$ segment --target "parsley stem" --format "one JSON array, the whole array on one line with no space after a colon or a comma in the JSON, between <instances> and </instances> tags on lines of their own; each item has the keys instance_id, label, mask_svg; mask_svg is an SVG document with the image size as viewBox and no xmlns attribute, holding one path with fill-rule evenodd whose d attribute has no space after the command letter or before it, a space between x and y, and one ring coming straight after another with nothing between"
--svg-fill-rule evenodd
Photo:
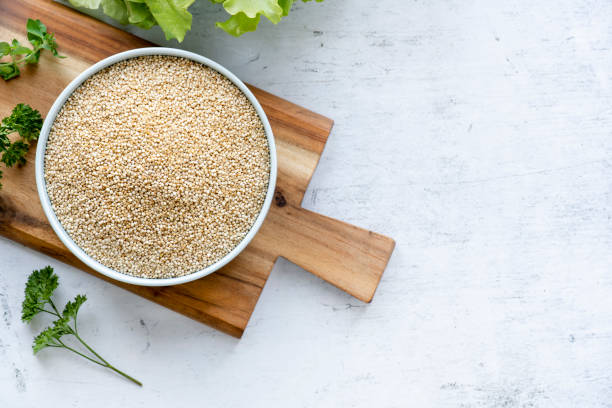
<instances>
[{"instance_id":1,"label":"parsley stem","mask_svg":"<svg viewBox=\"0 0 612 408\"><path fill-rule=\"evenodd\" d=\"M45 312L54 316L58 316L59 317L57 314L42 308L38 308L36 309L42 312Z\"/></svg>"},{"instance_id":2,"label":"parsley stem","mask_svg":"<svg viewBox=\"0 0 612 408\"><path fill-rule=\"evenodd\" d=\"M68 346L64 343L59 340L58 340L61 345L60 347L63 347L83 357L92 362L102 366L106 366L106 365L99 362L80 352Z\"/></svg>"},{"instance_id":3,"label":"parsley stem","mask_svg":"<svg viewBox=\"0 0 612 408\"><path fill-rule=\"evenodd\" d=\"M113 365L107 364L109 365L105 366L112 370L126 378L138 385L142 387L143 385L141 382L125 373L119 370L112 366Z\"/></svg>"},{"instance_id":4,"label":"parsley stem","mask_svg":"<svg viewBox=\"0 0 612 408\"><path fill-rule=\"evenodd\" d=\"M103 362L107 364L107 365L111 365L97 353L76 333L76 331L73 332L74 336L93 354Z\"/></svg>"},{"instance_id":5,"label":"parsley stem","mask_svg":"<svg viewBox=\"0 0 612 408\"><path fill-rule=\"evenodd\" d=\"M142 383L134 378L116 368L109 363L94 350L77 334L75 330L73 330L73 334L87 349L105 364L97 363L108 368L116 372L121 375L140 386L142 386Z\"/></svg>"},{"instance_id":6,"label":"parsley stem","mask_svg":"<svg viewBox=\"0 0 612 408\"><path fill-rule=\"evenodd\" d=\"M58 279L49 266L40 270L35 270L28 278L25 291L25 299L22 305L22 320L29 323L36 314L44 312L57 318L52 324L36 336L32 345L32 349L35 354L46 347L63 348L86 359L91 362L111 370L137 385L142 386L141 382L113 366L101 356L80 337L77 330L77 316L79 308L87 299L85 295L77 295L73 301L67 303L61 313L51 299L53 292L58 287ZM73 335L81 345L74 344L70 346L63 342L61 337ZM1 126L0 128L0 137L3 136ZM51 309L47 308L46 304L50 305ZM73 325L69 324L72 319ZM0 125L4 126L4 122Z\"/></svg>"},{"instance_id":7,"label":"parsley stem","mask_svg":"<svg viewBox=\"0 0 612 408\"><path fill-rule=\"evenodd\" d=\"M58 310L51 299L49 299L49 303L52 307L55 312L56 315L61 318L61 316Z\"/></svg>"}]
</instances>

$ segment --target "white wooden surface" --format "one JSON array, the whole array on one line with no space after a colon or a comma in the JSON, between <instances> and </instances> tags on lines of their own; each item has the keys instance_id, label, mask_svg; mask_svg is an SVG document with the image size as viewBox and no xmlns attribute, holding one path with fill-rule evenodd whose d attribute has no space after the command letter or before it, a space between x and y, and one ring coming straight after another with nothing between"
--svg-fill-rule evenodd
<instances>
[{"instance_id":1,"label":"white wooden surface","mask_svg":"<svg viewBox=\"0 0 612 408\"><path fill-rule=\"evenodd\" d=\"M71 407L410 407L612 407L612 3L605 1L327 1L323 4L297 4L291 16L275 27L265 23L258 32L235 40L212 27L224 15L204 0L194 7L194 29L182 46L217 60L247 81L335 119L337 123L306 196L305 207L395 237L398 245L372 304L362 304L288 262L278 261L243 339L239 341L13 243L0 240L0 399L2 407L62 406ZM146 383L142 390L91 364L55 349L33 357L29 342L43 323L28 328L18 320L24 283L29 270L51 263L61 277L59 300L83 291L90 298L82 311L82 332L107 358ZM158 30L145 35L161 43Z\"/></svg>"}]
</instances>

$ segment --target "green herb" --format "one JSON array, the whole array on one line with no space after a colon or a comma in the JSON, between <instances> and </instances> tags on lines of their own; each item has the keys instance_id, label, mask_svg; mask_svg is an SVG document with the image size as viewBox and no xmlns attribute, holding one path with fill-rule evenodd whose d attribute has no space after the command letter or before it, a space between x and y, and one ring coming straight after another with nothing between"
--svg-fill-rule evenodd
<instances>
[{"instance_id":1,"label":"green herb","mask_svg":"<svg viewBox=\"0 0 612 408\"><path fill-rule=\"evenodd\" d=\"M73 301L68 302L61 313L51 298L59 283L58 278L49 265L42 269L33 271L29 277L25 289L25 298L22 305L22 320L29 323L35 315L43 312L58 318L51 325L35 337L32 347L35 354L46 347L63 348L81 356L94 363L112 370L142 387L142 383L111 365L89 346L80 336L78 332L77 317L80 307L88 299L83 295L77 295ZM90 354L89 356L66 344L63 339L64 336L74 336Z\"/></svg>"},{"instance_id":2,"label":"green herb","mask_svg":"<svg viewBox=\"0 0 612 408\"><path fill-rule=\"evenodd\" d=\"M57 51L57 45L53 34L47 32L46 26L39 20L28 19L26 26L27 32L27 38L32 47L32 49L22 44L14 38L11 43L5 42L0 42L0 58L9 56L11 60L7 62L0 62L0 76L5 80L11 79L20 75L19 64L37 64L42 50L48 50L55 56L61 58L65 58L64 56L60 56Z\"/></svg>"},{"instance_id":3,"label":"green herb","mask_svg":"<svg viewBox=\"0 0 612 408\"><path fill-rule=\"evenodd\" d=\"M20 166L26 163L26 155L30 147L30 142L37 140L39 136L43 121L40 112L25 104L17 104L13 110L10 116L4 118L0 123L0 162L3 162L8 168L16 165ZM11 143L8 136L13 133L19 134L19 139ZM0 178L3 176L0 170Z\"/></svg>"},{"instance_id":4,"label":"green herb","mask_svg":"<svg viewBox=\"0 0 612 408\"><path fill-rule=\"evenodd\" d=\"M192 16L187 10L195 0L69 0L73 6L93 9L97 9L101 6L105 14L118 21L122 24L132 24L144 29L148 29L155 25L159 25L164 32L167 40L174 38L182 42L187 31L191 30ZM230 16L225 22L217 22L216 26L234 36L238 36L250 31L255 31L262 15L275 24L279 22L281 18L288 15L294 0L209 0L213 3L221 4ZM306 3L312 0L301 0ZM323 0L315 0L319 3Z\"/></svg>"}]
</instances>

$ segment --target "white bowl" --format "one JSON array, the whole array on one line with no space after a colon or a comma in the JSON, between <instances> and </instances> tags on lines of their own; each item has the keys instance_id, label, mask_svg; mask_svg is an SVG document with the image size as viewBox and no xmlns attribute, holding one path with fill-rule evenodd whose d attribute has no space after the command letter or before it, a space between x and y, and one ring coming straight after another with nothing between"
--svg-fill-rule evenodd
<instances>
[{"instance_id":1,"label":"white bowl","mask_svg":"<svg viewBox=\"0 0 612 408\"><path fill-rule=\"evenodd\" d=\"M91 268L102 274L119 281L130 284L146 286L164 286L180 284L195 280L215 272L236 257L250 242L261 226L270 207L275 188L277 172L277 159L274 138L267 117L258 101L244 83L228 70L214 61L191 52L172 48L153 47L130 50L113 55L95 64L83 72L66 87L53 104L44 121L38 142L36 156L36 183L42 207L53 229L65 246L78 258ZM250 230L239 244L230 252L217 262L203 269L190 274L174 278L165 278L155 279L136 277L122 273L107 267L94 259L82 250L72 239L62 226L55 214L47 192L44 174L44 163L46 147L50 130L59 111L74 90L95 73L107 67L123 60L146 55L166 55L186 58L198 62L215 70L230 80L245 94L256 110L264 126L270 153L270 174L268 187L265 199L260 212Z\"/></svg>"}]
</instances>

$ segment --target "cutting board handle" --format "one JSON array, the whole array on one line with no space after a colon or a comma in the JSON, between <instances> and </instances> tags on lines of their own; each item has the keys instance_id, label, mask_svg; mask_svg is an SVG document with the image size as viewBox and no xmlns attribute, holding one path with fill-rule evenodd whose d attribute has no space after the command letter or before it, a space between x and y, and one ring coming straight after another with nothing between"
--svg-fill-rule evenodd
<instances>
[{"instance_id":1,"label":"cutting board handle","mask_svg":"<svg viewBox=\"0 0 612 408\"><path fill-rule=\"evenodd\" d=\"M286 203L279 207L278 202L272 207L268 216L272 222L280 224L273 238L281 256L289 260L344 291L365 302L371 301L395 245L394 240L379 234ZM284 232L279 234L279 230Z\"/></svg>"}]
</instances>

